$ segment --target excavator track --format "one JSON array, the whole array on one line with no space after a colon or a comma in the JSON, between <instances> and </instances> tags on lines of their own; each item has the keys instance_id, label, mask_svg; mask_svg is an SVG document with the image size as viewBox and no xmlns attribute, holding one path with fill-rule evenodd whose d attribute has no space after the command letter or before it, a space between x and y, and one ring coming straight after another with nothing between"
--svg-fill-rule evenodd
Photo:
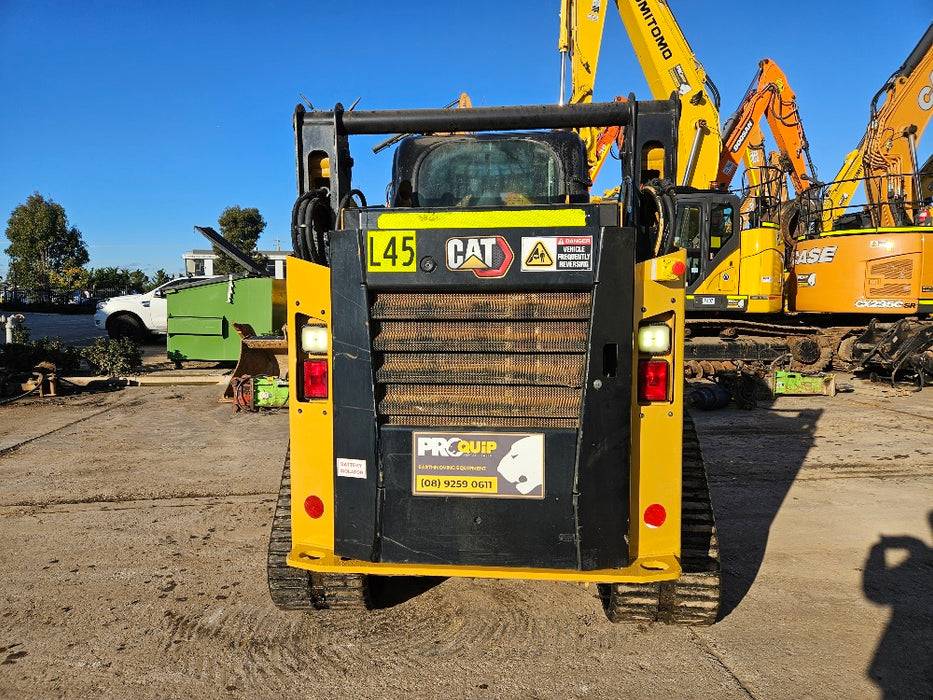
<instances>
[{"instance_id":1,"label":"excavator track","mask_svg":"<svg viewBox=\"0 0 933 700\"><path fill-rule=\"evenodd\" d=\"M608 618L613 622L659 622L684 625L711 625L717 620L721 591L721 572L718 540L706 474L699 442L692 419L684 414L682 529L681 558L682 574L677 580L660 582L600 584L599 591Z\"/></svg>"},{"instance_id":2,"label":"excavator track","mask_svg":"<svg viewBox=\"0 0 933 700\"><path fill-rule=\"evenodd\" d=\"M688 333L691 339L685 346L685 365L688 378L700 378L722 369L735 370L744 365L755 364L767 365L775 360L789 356L791 370L801 372L822 371L831 365L838 340L832 328L767 323L742 319L704 319L687 319Z\"/></svg>"},{"instance_id":3,"label":"excavator track","mask_svg":"<svg viewBox=\"0 0 933 700\"><path fill-rule=\"evenodd\" d=\"M360 574L338 574L314 573L287 565L286 558L291 549L291 510L290 457L286 456L279 493L274 513L269 543L267 563L267 578L270 595L276 607L285 610L364 609L370 607L368 577Z\"/></svg>"}]
</instances>

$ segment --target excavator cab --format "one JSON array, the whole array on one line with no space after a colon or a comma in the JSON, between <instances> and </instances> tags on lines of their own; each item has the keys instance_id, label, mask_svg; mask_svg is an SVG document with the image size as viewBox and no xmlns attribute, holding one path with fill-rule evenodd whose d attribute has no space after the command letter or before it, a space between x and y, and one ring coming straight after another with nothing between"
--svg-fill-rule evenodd
<instances>
[{"instance_id":1,"label":"excavator cab","mask_svg":"<svg viewBox=\"0 0 933 700\"><path fill-rule=\"evenodd\" d=\"M703 285L719 267L733 255L737 253L741 238L738 234L740 202L735 196L725 193L716 193L686 188L678 188L677 193L678 208L677 229L674 240L675 246L685 248L687 253L687 268L686 277L688 298L687 307L691 308L690 294L709 285ZM727 294L737 292L737 274L733 276L727 271L720 273L717 287L706 291L710 292L692 300L693 308L724 310L730 307Z\"/></svg>"}]
</instances>

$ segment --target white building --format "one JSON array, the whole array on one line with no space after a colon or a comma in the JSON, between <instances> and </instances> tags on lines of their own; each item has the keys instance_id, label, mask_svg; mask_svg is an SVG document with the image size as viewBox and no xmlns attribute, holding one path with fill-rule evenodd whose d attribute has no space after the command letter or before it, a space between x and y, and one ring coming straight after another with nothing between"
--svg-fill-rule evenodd
<instances>
[{"instance_id":1,"label":"white building","mask_svg":"<svg viewBox=\"0 0 933 700\"><path fill-rule=\"evenodd\" d=\"M203 275L210 276L214 274L214 262L219 256L211 249L206 250L194 250L186 252L182 255L184 262L186 275ZM290 252L281 250L265 251L258 252L267 258L267 271L276 279L285 279L285 261Z\"/></svg>"}]
</instances>

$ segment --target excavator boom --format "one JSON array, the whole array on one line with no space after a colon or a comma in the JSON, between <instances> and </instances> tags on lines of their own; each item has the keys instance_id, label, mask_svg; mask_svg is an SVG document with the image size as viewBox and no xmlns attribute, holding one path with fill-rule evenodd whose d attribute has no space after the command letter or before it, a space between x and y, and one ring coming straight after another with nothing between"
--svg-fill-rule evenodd
<instances>
[{"instance_id":1,"label":"excavator boom","mask_svg":"<svg viewBox=\"0 0 933 700\"><path fill-rule=\"evenodd\" d=\"M759 68L755 78L737 110L725 123L723 145L717 176L711 185L720 189L727 189L740 163L750 147L756 134L756 127L764 116L767 121L780 152L780 162L782 169L789 173L795 192L799 194L810 186L815 179L815 169L810 158L808 144L800 117L795 94L791 89L784 73L774 62L766 58L759 62Z\"/></svg>"},{"instance_id":2,"label":"excavator boom","mask_svg":"<svg viewBox=\"0 0 933 700\"><path fill-rule=\"evenodd\" d=\"M667 99L673 94L680 96L682 111L677 163L678 167L677 180L679 184L705 188L715 175L721 148L721 137L719 129L719 94L693 52L665 0L644 0L629 2L614 1L638 58L652 94L657 99ZM559 47L571 64L571 103L591 101L605 20L606 3L581 0L561 0L561 37ZM598 132L589 135L582 134L593 162Z\"/></svg>"},{"instance_id":3,"label":"excavator boom","mask_svg":"<svg viewBox=\"0 0 933 700\"><path fill-rule=\"evenodd\" d=\"M874 218L875 225L886 226L904 225L913 219L920 197L919 165L916 153L917 146L933 112L933 25L932 23L902 66L892 74L872 100L871 117L865 138L864 169L867 199L877 208L878 214Z\"/></svg>"}]
</instances>

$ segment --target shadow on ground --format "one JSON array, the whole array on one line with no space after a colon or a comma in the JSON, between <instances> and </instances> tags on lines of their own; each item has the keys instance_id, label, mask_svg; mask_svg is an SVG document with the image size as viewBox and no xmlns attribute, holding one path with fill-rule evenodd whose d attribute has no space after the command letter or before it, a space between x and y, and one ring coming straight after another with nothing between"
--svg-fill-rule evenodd
<instances>
[{"instance_id":1,"label":"shadow on ground","mask_svg":"<svg viewBox=\"0 0 933 700\"><path fill-rule=\"evenodd\" d=\"M719 619L729 616L747 595L761 568L772 525L813 444L821 409L784 410L771 408L750 410L729 409L712 412L692 410L705 458L719 538L724 576Z\"/></svg>"}]
</instances>

